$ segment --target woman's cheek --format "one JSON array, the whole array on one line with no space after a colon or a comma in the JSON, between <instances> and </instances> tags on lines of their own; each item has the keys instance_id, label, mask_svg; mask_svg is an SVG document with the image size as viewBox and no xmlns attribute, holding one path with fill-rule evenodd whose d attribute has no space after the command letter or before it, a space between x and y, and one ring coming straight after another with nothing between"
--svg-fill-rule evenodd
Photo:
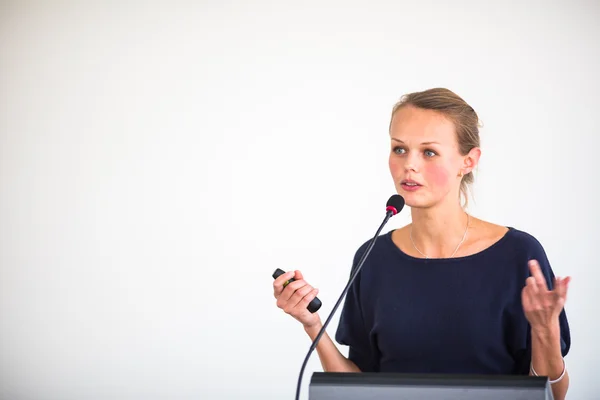
<instances>
[{"instance_id":1,"label":"woman's cheek","mask_svg":"<svg viewBox=\"0 0 600 400\"><path fill-rule=\"evenodd\" d=\"M450 174L447 168L442 165L432 163L426 166L425 168L427 180L429 182L437 187L443 187L449 185Z\"/></svg>"},{"instance_id":2,"label":"woman's cheek","mask_svg":"<svg viewBox=\"0 0 600 400\"><path fill-rule=\"evenodd\" d=\"M389 168L392 175L393 176L397 175L401 170L401 166L399 161L398 159L394 157L390 157L389 162Z\"/></svg>"}]
</instances>

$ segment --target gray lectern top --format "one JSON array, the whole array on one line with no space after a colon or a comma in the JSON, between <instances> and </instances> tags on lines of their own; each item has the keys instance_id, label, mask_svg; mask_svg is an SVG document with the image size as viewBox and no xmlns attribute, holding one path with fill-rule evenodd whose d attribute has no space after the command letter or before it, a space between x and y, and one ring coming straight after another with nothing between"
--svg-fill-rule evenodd
<instances>
[{"instance_id":1,"label":"gray lectern top","mask_svg":"<svg viewBox=\"0 0 600 400\"><path fill-rule=\"evenodd\" d=\"M309 387L309 400L392 400L525 400L553 400L553 395L547 377L540 377L520 375L508 376L502 375L416 374L370 373L336 373L314 372Z\"/></svg>"}]
</instances>

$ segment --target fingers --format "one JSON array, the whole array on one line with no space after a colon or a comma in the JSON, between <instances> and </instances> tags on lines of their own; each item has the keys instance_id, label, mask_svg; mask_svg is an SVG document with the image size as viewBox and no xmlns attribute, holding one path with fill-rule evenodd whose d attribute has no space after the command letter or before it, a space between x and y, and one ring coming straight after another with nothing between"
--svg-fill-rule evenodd
<instances>
[{"instance_id":1,"label":"fingers","mask_svg":"<svg viewBox=\"0 0 600 400\"><path fill-rule=\"evenodd\" d=\"M298 307L303 310L306 310L309 304L317 295L319 291L319 289L315 288L310 292L299 302Z\"/></svg>"},{"instance_id":2,"label":"fingers","mask_svg":"<svg viewBox=\"0 0 600 400\"><path fill-rule=\"evenodd\" d=\"M526 285L522 291L522 299L523 307L527 310L532 310L538 308L540 304L538 300L539 294L539 290L536 281L534 277L530 277L526 279Z\"/></svg>"},{"instance_id":3,"label":"fingers","mask_svg":"<svg viewBox=\"0 0 600 400\"><path fill-rule=\"evenodd\" d=\"M522 300L522 304L523 308L526 312L532 309L533 304L531 298L529 286L527 286L522 290L521 294Z\"/></svg>"},{"instance_id":4,"label":"fingers","mask_svg":"<svg viewBox=\"0 0 600 400\"><path fill-rule=\"evenodd\" d=\"M305 280L298 280L287 284L278 298L278 304L286 304L290 301L297 291L307 286L308 286L312 289ZM300 300L300 298L297 298L296 302Z\"/></svg>"},{"instance_id":5,"label":"fingers","mask_svg":"<svg viewBox=\"0 0 600 400\"><path fill-rule=\"evenodd\" d=\"M565 286L565 296L568 290L569 285L571 281L571 277L569 276L565 278L564 277L563 282Z\"/></svg>"},{"instance_id":6,"label":"fingers","mask_svg":"<svg viewBox=\"0 0 600 400\"><path fill-rule=\"evenodd\" d=\"M539 291L538 286L536 282L536 278L532 276L531 276L526 279L526 287L530 289L528 290L532 292L536 295Z\"/></svg>"},{"instance_id":7,"label":"fingers","mask_svg":"<svg viewBox=\"0 0 600 400\"><path fill-rule=\"evenodd\" d=\"M289 280L295 277L296 273L297 272L299 273L299 271L294 271L293 270L285 273L280 276L274 280L273 284L274 292L274 297L277 298L280 296L284 289L284 284Z\"/></svg>"},{"instance_id":8,"label":"fingers","mask_svg":"<svg viewBox=\"0 0 600 400\"><path fill-rule=\"evenodd\" d=\"M537 260L529 260L528 265L531 275L526 280L525 286L522 290L521 296L522 304L525 315L531 326L546 327L555 324L557 319L563 308L566 301L567 294L570 277L565 278L557 277L551 283L547 281ZM548 290L550 285L553 290Z\"/></svg>"},{"instance_id":9,"label":"fingers","mask_svg":"<svg viewBox=\"0 0 600 400\"><path fill-rule=\"evenodd\" d=\"M291 313L295 308L299 308L300 311L305 311L308 305L316 295L319 290L307 284L300 289L298 289L286 304L284 308L283 308L286 313Z\"/></svg>"},{"instance_id":10,"label":"fingers","mask_svg":"<svg viewBox=\"0 0 600 400\"><path fill-rule=\"evenodd\" d=\"M289 314L294 314L298 310L301 312L305 311L309 303L318 295L318 289L314 288L305 281L301 272L297 271L289 271L283 274L273 281L274 295L277 300L277 306Z\"/></svg>"},{"instance_id":11,"label":"fingers","mask_svg":"<svg viewBox=\"0 0 600 400\"><path fill-rule=\"evenodd\" d=\"M532 277L535 278L535 282L537 287L539 291L547 291L548 289L545 278L541 270L541 268L537 260L530 260L528 264Z\"/></svg>"},{"instance_id":12,"label":"fingers","mask_svg":"<svg viewBox=\"0 0 600 400\"><path fill-rule=\"evenodd\" d=\"M570 277L562 278L558 277L556 280L555 286L555 290L556 294L564 305L566 301L568 289L568 285L569 285L571 279Z\"/></svg>"},{"instance_id":13,"label":"fingers","mask_svg":"<svg viewBox=\"0 0 600 400\"><path fill-rule=\"evenodd\" d=\"M571 277L563 278L557 277L554 281L554 290L551 291L547 290L541 291L536 278L532 276L526 279L526 284L522 291L521 295L522 305L527 318L531 324L538 323L544 325L548 323L548 318L554 318L561 312L566 302L568 287Z\"/></svg>"}]
</instances>

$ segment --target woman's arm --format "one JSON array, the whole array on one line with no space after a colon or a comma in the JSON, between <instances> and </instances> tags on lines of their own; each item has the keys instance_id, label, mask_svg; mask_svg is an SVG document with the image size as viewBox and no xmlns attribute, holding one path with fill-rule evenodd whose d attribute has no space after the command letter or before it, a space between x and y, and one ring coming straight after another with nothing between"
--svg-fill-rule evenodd
<instances>
[{"instance_id":1,"label":"woman's arm","mask_svg":"<svg viewBox=\"0 0 600 400\"><path fill-rule=\"evenodd\" d=\"M570 281L569 277L563 279L557 278L554 283L554 290L549 290L539 264L535 259L528 263L532 275L526 281L526 285L522 293L522 301L525 315L531 327L531 341L532 351L530 375L533 375L533 369L539 376L547 376L551 380L556 380L563 376L559 381L552 384L553 397L557 400L564 400L569 384L569 377L565 366L561 349L561 333L559 321L559 316L562 311L566 301L568 286Z\"/></svg>"},{"instance_id":2,"label":"woman's arm","mask_svg":"<svg viewBox=\"0 0 600 400\"><path fill-rule=\"evenodd\" d=\"M532 329L531 333L532 345L532 366L536 373L541 376L547 376L551 380L556 380L562 375L564 369L564 375L560 381L551 385L553 395L555 400L564 400L569 386L569 376L561 353L560 338L560 328L557 322L556 326L549 329ZM529 373L533 376L533 370Z\"/></svg>"},{"instance_id":3,"label":"woman's arm","mask_svg":"<svg viewBox=\"0 0 600 400\"><path fill-rule=\"evenodd\" d=\"M277 306L300 322L313 342L322 326L322 322L318 313L312 313L307 310L308 304L316 297L318 290L314 288L305 281L301 271L289 271L276 278L273 283L274 291L274 296L277 300ZM351 361L347 358L343 356L325 331L321 338L316 349L322 364L323 368L326 372L361 372L359 368ZM290 283L291 278L296 279Z\"/></svg>"},{"instance_id":4,"label":"woman's arm","mask_svg":"<svg viewBox=\"0 0 600 400\"><path fill-rule=\"evenodd\" d=\"M320 359L323 368L325 372L361 372L354 362L343 356L326 332L324 332L320 339L316 349ZM320 322L318 324L308 327L305 326L305 330L313 342L322 326Z\"/></svg>"}]
</instances>

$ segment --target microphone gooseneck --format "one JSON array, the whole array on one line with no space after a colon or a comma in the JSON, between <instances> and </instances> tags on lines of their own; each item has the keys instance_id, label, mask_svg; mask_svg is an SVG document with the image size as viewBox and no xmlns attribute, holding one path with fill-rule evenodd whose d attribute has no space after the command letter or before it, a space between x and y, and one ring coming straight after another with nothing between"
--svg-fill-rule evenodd
<instances>
[{"instance_id":1,"label":"microphone gooseneck","mask_svg":"<svg viewBox=\"0 0 600 400\"><path fill-rule=\"evenodd\" d=\"M316 337L312 343L308 352L303 362L299 375L296 391L295 399L299 400L302 378L303 374L311 354L316 348L319 341L326 329L332 318L362 267L366 259L374 245L381 231L390 218L401 211L405 204L404 198L396 193L390 197L386 205L386 216L371 240L367 248L361 257L348 282Z\"/></svg>"}]
</instances>

